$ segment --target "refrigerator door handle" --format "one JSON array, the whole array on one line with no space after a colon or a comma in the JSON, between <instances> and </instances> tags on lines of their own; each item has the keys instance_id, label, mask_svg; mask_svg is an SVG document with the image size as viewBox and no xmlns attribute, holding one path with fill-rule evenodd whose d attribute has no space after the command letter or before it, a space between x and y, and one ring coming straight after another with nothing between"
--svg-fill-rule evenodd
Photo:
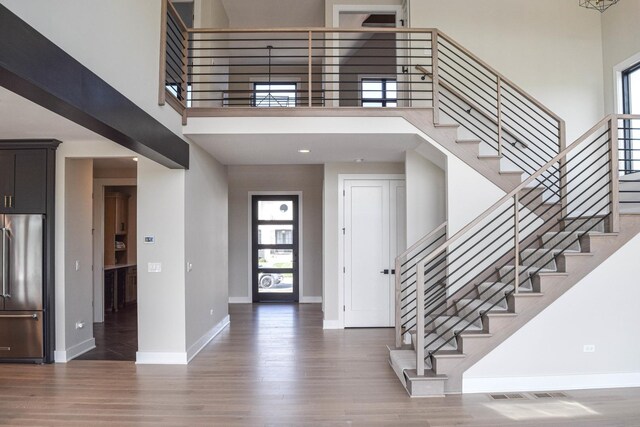
<instances>
[{"instance_id":1,"label":"refrigerator door handle","mask_svg":"<svg viewBox=\"0 0 640 427\"><path fill-rule=\"evenodd\" d=\"M38 315L35 313L33 314L13 315L4 315L0 314L0 318L29 318L37 320L38 319Z\"/></svg>"},{"instance_id":2,"label":"refrigerator door handle","mask_svg":"<svg viewBox=\"0 0 640 427\"><path fill-rule=\"evenodd\" d=\"M2 297L6 298L10 296L8 292L9 277L9 263L8 256L9 258L8 237L8 228L1 228L2 234Z\"/></svg>"}]
</instances>

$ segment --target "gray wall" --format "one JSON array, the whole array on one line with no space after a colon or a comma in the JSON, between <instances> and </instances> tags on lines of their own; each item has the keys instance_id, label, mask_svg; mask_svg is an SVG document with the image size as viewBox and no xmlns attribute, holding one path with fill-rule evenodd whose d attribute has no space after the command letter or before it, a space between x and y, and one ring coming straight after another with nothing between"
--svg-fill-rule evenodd
<instances>
[{"instance_id":1,"label":"gray wall","mask_svg":"<svg viewBox=\"0 0 640 427\"><path fill-rule=\"evenodd\" d=\"M301 300L310 297L322 297L322 209L323 165L276 165L274 166L228 166L229 189L229 298L249 300L251 296L248 292L249 282L249 191L263 192L302 191L302 222L301 227L302 245L302 276L303 292L300 296Z\"/></svg>"},{"instance_id":2,"label":"gray wall","mask_svg":"<svg viewBox=\"0 0 640 427\"><path fill-rule=\"evenodd\" d=\"M186 173L185 182L186 218L185 229L186 243L185 254L186 262L192 264L193 270L186 273L185 293L186 313L186 347L189 355L193 354L191 347L228 316L228 209L226 168L198 146L191 143L190 152L190 168Z\"/></svg>"}]
</instances>

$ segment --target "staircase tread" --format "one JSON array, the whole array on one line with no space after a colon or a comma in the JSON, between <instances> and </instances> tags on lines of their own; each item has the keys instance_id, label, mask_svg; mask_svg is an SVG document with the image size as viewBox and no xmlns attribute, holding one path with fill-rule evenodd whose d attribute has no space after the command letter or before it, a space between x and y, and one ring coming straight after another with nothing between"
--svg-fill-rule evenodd
<instances>
[{"instance_id":1,"label":"staircase tread","mask_svg":"<svg viewBox=\"0 0 640 427\"><path fill-rule=\"evenodd\" d=\"M456 142L459 143L476 143L480 144L481 142L481 140L477 139L457 139Z\"/></svg>"},{"instance_id":2,"label":"staircase tread","mask_svg":"<svg viewBox=\"0 0 640 427\"><path fill-rule=\"evenodd\" d=\"M503 156L495 154L479 154L478 157L480 159L491 159L489 160L498 159L502 159Z\"/></svg>"},{"instance_id":3,"label":"staircase tread","mask_svg":"<svg viewBox=\"0 0 640 427\"><path fill-rule=\"evenodd\" d=\"M518 174L521 175L525 172L521 171L513 170L509 170L503 171L502 169L499 173L499 174L504 175L514 175Z\"/></svg>"}]
</instances>

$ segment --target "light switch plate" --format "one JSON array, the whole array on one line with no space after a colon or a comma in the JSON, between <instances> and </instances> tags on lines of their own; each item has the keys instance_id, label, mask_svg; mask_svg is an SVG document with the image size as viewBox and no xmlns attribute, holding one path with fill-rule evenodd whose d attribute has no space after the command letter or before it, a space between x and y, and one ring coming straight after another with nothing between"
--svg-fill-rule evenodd
<instances>
[{"instance_id":1,"label":"light switch plate","mask_svg":"<svg viewBox=\"0 0 640 427\"><path fill-rule=\"evenodd\" d=\"M144 236L144 243L147 244L154 244L155 242L155 237L153 236Z\"/></svg>"},{"instance_id":2,"label":"light switch plate","mask_svg":"<svg viewBox=\"0 0 640 427\"><path fill-rule=\"evenodd\" d=\"M151 273L159 273L163 270L162 269L161 263L148 263L148 272Z\"/></svg>"}]
</instances>

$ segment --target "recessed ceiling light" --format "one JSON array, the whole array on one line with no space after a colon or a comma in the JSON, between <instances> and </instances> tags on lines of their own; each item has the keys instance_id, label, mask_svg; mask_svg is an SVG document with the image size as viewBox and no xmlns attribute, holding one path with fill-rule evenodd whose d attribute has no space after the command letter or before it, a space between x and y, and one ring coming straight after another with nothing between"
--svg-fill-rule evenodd
<instances>
[{"instance_id":1,"label":"recessed ceiling light","mask_svg":"<svg viewBox=\"0 0 640 427\"><path fill-rule=\"evenodd\" d=\"M364 162L364 158L359 158L355 159L356 164L357 163L361 163Z\"/></svg>"},{"instance_id":2,"label":"recessed ceiling light","mask_svg":"<svg viewBox=\"0 0 640 427\"><path fill-rule=\"evenodd\" d=\"M135 162L138 162L138 157L134 157L131 159Z\"/></svg>"},{"instance_id":3,"label":"recessed ceiling light","mask_svg":"<svg viewBox=\"0 0 640 427\"><path fill-rule=\"evenodd\" d=\"M299 149L298 152L301 153L309 153L312 151L308 149Z\"/></svg>"}]
</instances>

